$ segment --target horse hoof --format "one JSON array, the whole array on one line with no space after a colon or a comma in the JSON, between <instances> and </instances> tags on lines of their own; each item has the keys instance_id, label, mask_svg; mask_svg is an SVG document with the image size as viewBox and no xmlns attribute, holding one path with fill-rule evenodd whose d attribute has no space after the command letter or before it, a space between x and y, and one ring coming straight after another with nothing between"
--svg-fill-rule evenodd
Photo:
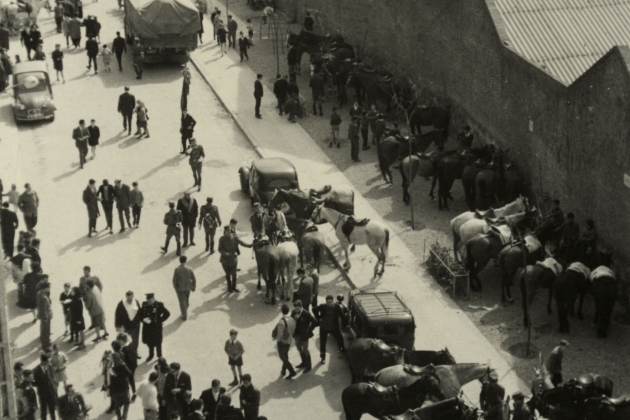
<instances>
[{"instance_id":1,"label":"horse hoof","mask_svg":"<svg viewBox=\"0 0 630 420\"><path fill-rule=\"evenodd\" d=\"M276 305L276 299L274 298L272 298L271 303L271 305Z\"/></svg>"},{"instance_id":2,"label":"horse hoof","mask_svg":"<svg viewBox=\"0 0 630 420\"><path fill-rule=\"evenodd\" d=\"M261 290L262 288L260 284L257 285L257 290Z\"/></svg>"}]
</instances>

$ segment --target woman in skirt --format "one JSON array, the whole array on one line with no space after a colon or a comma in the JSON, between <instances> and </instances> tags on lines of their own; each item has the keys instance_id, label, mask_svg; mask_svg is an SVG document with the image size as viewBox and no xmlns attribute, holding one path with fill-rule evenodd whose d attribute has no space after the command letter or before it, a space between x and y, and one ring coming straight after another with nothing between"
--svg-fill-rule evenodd
<instances>
[{"instance_id":1,"label":"woman in skirt","mask_svg":"<svg viewBox=\"0 0 630 420\"><path fill-rule=\"evenodd\" d=\"M79 287L73 287L71 294L70 312L71 326L71 337L70 341L72 342L75 336L77 344L79 350L83 349L86 347L84 343L84 336L85 324L83 316L83 303L81 299L81 293Z\"/></svg>"}]
</instances>

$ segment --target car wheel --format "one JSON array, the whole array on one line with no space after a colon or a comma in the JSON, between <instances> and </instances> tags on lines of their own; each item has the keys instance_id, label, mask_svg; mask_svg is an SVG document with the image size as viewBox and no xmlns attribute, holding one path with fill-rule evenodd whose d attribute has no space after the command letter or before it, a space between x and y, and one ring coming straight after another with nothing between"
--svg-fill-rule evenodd
<instances>
[{"instance_id":1,"label":"car wheel","mask_svg":"<svg viewBox=\"0 0 630 420\"><path fill-rule=\"evenodd\" d=\"M55 114L53 113L52 117L50 118L49 122L52 122L50 123L54 122L55 118Z\"/></svg>"}]
</instances>

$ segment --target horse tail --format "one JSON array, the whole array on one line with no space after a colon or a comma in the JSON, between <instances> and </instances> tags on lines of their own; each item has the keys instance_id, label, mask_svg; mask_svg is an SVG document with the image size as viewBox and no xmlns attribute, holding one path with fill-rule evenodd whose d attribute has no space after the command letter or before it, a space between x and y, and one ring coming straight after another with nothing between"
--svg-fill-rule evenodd
<instances>
[{"instance_id":1,"label":"horse tail","mask_svg":"<svg viewBox=\"0 0 630 420\"><path fill-rule=\"evenodd\" d=\"M384 258L384 262L387 260L388 256L388 251L389 243L390 233L388 228L385 228L385 239L384 243L382 247L382 250Z\"/></svg>"},{"instance_id":2,"label":"horse tail","mask_svg":"<svg viewBox=\"0 0 630 420\"><path fill-rule=\"evenodd\" d=\"M474 270L475 266L475 262L471 252L476 238L471 238L466 244L466 268L469 273Z\"/></svg>"},{"instance_id":3,"label":"horse tail","mask_svg":"<svg viewBox=\"0 0 630 420\"><path fill-rule=\"evenodd\" d=\"M380 170L383 176L384 178L386 173L388 169L387 164L387 160L384 155L384 152L382 151L381 142L377 147L377 153L379 165Z\"/></svg>"},{"instance_id":4,"label":"horse tail","mask_svg":"<svg viewBox=\"0 0 630 420\"><path fill-rule=\"evenodd\" d=\"M317 245L313 247L313 257L314 265L319 271L321 255L320 254L320 246Z\"/></svg>"}]
</instances>

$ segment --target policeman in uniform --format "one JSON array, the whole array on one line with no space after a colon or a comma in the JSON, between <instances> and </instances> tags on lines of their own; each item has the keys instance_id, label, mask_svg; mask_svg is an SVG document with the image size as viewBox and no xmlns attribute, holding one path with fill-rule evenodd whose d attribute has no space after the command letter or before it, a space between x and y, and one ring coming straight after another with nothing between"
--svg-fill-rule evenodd
<instances>
[{"instance_id":1,"label":"policeman in uniform","mask_svg":"<svg viewBox=\"0 0 630 420\"><path fill-rule=\"evenodd\" d=\"M163 323L169 318L170 312L164 307L163 303L155 300L154 293L146 293L147 300L143 303L138 315L144 324L142 331L142 341L149 347L149 355L146 361L148 362L152 360L154 356L154 351L157 347L157 357L161 359L162 355Z\"/></svg>"},{"instance_id":2,"label":"policeman in uniform","mask_svg":"<svg viewBox=\"0 0 630 420\"><path fill-rule=\"evenodd\" d=\"M35 415L38 407L36 391L33 386L34 379L32 370L23 370L23 381L19 386L17 390L17 402L18 420L35 420Z\"/></svg>"},{"instance_id":3,"label":"policeman in uniform","mask_svg":"<svg viewBox=\"0 0 630 420\"><path fill-rule=\"evenodd\" d=\"M515 392L512 396L514 403L514 409L512 415L512 420L532 420L533 418L528 406L524 402L524 396L522 392Z\"/></svg>"},{"instance_id":4,"label":"policeman in uniform","mask_svg":"<svg viewBox=\"0 0 630 420\"><path fill-rule=\"evenodd\" d=\"M177 244L177 250L176 254L179 256L181 253L181 241L180 243L181 225L183 219L182 212L175 210L175 203L169 201L169 206L170 210L165 214L164 219L164 223L167 227L166 234L167 234L165 246L161 248L165 254L168 252L168 248L171 237L175 237Z\"/></svg>"},{"instance_id":5,"label":"policeman in uniform","mask_svg":"<svg viewBox=\"0 0 630 420\"><path fill-rule=\"evenodd\" d=\"M228 293L239 292L236 286L236 276L238 260L238 255L240 254L239 245L251 248L252 244L247 244L242 241L234 234L232 234L230 226L224 226L224 235L219 239L218 250L221 255L220 261L225 272L226 276Z\"/></svg>"},{"instance_id":6,"label":"policeman in uniform","mask_svg":"<svg viewBox=\"0 0 630 420\"><path fill-rule=\"evenodd\" d=\"M491 371L488 376L489 381L483 383L480 395L480 406L482 410L486 412L485 417L487 419L501 419L499 406L500 408L505 396L505 390L502 386L498 384L498 375L496 371Z\"/></svg>"},{"instance_id":7,"label":"policeman in uniform","mask_svg":"<svg viewBox=\"0 0 630 420\"><path fill-rule=\"evenodd\" d=\"M255 212L250 218L250 222L252 231L255 239L261 234L265 234L265 229L269 222L268 216L261 204L257 202L254 205Z\"/></svg>"},{"instance_id":8,"label":"policeman in uniform","mask_svg":"<svg viewBox=\"0 0 630 420\"><path fill-rule=\"evenodd\" d=\"M210 251L210 255L214 253L214 237L216 232L216 228L222 224L217 206L213 205L213 197L207 197L207 204L200 208L199 225L199 230L203 226L205 231L206 251Z\"/></svg>"},{"instance_id":9,"label":"policeman in uniform","mask_svg":"<svg viewBox=\"0 0 630 420\"><path fill-rule=\"evenodd\" d=\"M198 186L198 191L202 190L201 189L202 177L202 169L203 159L205 158L205 154L204 150L202 146L197 144L196 139L192 138L190 140L190 150L186 153L190 156L189 163L190 164L195 182L194 186Z\"/></svg>"}]
</instances>

